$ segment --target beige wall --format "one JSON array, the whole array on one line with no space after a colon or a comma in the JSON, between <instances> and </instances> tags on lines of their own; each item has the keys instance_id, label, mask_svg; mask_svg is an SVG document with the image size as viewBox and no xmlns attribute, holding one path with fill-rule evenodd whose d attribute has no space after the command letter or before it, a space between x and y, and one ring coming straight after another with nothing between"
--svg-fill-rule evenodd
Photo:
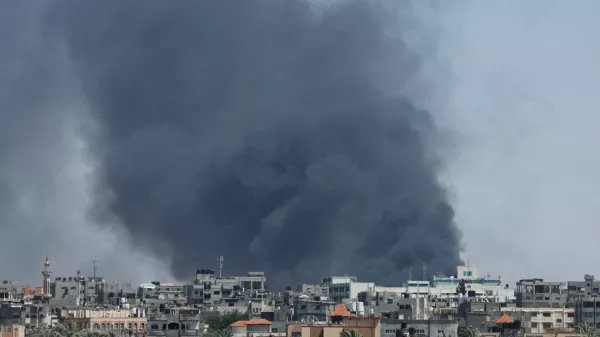
<instances>
[{"instance_id":1,"label":"beige wall","mask_svg":"<svg viewBox=\"0 0 600 337\"><path fill-rule=\"evenodd\" d=\"M548 332L549 329L558 329L575 327L575 309L571 308L502 308L502 312L506 313L514 319L520 319L522 322L522 326L532 333L541 334Z\"/></svg>"}]
</instances>

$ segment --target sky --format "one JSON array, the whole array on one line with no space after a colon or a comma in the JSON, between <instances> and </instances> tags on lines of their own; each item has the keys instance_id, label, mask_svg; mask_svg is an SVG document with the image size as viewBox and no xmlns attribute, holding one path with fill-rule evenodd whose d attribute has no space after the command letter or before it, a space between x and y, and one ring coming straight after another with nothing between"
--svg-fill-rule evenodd
<instances>
[{"instance_id":1,"label":"sky","mask_svg":"<svg viewBox=\"0 0 600 337\"><path fill-rule=\"evenodd\" d=\"M595 274L593 252L596 230L600 160L600 144L593 135L596 128L598 104L594 94L600 86L600 49L595 42L600 23L594 18L600 7L597 1L462 1L414 3L415 35L425 34L432 39L434 46L413 41L415 51L422 54L424 65L420 70L420 79L432 93L418 103L433 113L437 123L448 130L449 137L438 147L445 160L442 181L451 193L457 223L463 232L464 257L486 272L502 276L513 284L518 278L537 277L565 280L581 279L585 273ZM118 219L108 219L102 224L89 216L95 162L88 152L82 134L94 133L94 125L85 112L87 105L79 85L70 78L72 70L60 48L48 48L36 17L38 8L31 3L6 2L0 4L0 36L5 43L0 49L0 183L0 253L4 256L19 256L15 259L5 258L0 262L0 279L14 279L38 284L45 254L50 256L55 275L74 275L77 268L89 276L93 260L100 260L99 272L110 278L134 282L173 278L168 270L169 258L157 258L131 244L134 239L122 229ZM18 112L22 118L15 119L5 111Z\"/></svg>"},{"instance_id":2,"label":"sky","mask_svg":"<svg viewBox=\"0 0 600 337\"><path fill-rule=\"evenodd\" d=\"M503 276L512 283L521 278L541 277L556 280L581 280L586 273L598 275L594 255L600 199L597 192L600 181L600 143L596 134L600 106L596 94L600 85L600 49L595 42L600 23L594 18L600 9L600 3L593 1L458 1L438 9L438 55L432 62L437 67L451 71L439 75L439 101L429 103L441 107L438 122L459 132L443 179L453 192L458 222L463 231L466 250L463 257L479 267L481 271Z\"/></svg>"}]
</instances>

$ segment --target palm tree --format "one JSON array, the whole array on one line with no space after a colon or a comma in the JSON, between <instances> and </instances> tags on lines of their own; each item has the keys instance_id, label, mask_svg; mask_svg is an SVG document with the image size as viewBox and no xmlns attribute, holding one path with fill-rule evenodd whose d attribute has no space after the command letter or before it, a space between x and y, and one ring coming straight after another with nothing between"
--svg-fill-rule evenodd
<instances>
[{"instance_id":1,"label":"palm tree","mask_svg":"<svg viewBox=\"0 0 600 337\"><path fill-rule=\"evenodd\" d=\"M459 330L458 335L460 337L477 337L481 334L480 333L477 329L470 326L469 327L463 328Z\"/></svg>"},{"instance_id":2,"label":"palm tree","mask_svg":"<svg viewBox=\"0 0 600 337\"><path fill-rule=\"evenodd\" d=\"M587 323L580 323L582 324L578 324L575 328L575 332L578 333L583 334L589 337L596 337L600 336L600 334L597 332L595 327Z\"/></svg>"},{"instance_id":3,"label":"palm tree","mask_svg":"<svg viewBox=\"0 0 600 337\"><path fill-rule=\"evenodd\" d=\"M343 331L340 333L340 337L362 337L362 336L358 331L357 329L352 329L354 330L349 330Z\"/></svg>"}]
</instances>

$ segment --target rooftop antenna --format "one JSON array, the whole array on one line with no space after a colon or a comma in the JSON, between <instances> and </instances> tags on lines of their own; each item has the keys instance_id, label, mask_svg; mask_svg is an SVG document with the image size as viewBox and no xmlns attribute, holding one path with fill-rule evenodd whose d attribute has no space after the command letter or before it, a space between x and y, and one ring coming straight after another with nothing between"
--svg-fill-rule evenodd
<instances>
[{"instance_id":1,"label":"rooftop antenna","mask_svg":"<svg viewBox=\"0 0 600 337\"><path fill-rule=\"evenodd\" d=\"M422 275L423 281L427 281L427 267L425 263L423 263Z\"/></svg>"},{"instance_id":2,"label":"rooftop antenna","mask_svg":"<svg viewBox=\"0 0 600 337\"><path fill-rule=\"evenodd\" d=\"M222 278L222 272L224 257L222 256L218 256L217 259L217 265L219 269L219 278Z\"/></svg>"},{"instance_id":3,"label":"rooftop antenna","mask_svg":"<svg viewBox=\"0 0 600 337\"><path fill-rule=\"evenodd\" d=\"M409 273L409 281L412 280L412 268L413 267L409 268L408 275Z\"/></svg>"}]
</instances>

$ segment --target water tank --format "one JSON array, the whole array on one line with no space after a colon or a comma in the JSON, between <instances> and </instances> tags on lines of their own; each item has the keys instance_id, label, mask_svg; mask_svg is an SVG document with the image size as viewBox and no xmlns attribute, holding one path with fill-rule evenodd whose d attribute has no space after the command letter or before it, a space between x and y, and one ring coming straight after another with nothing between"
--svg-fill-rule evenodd
<instances>
[{"instance_id":1,"label":"water tank","mask_svg":"<svg viewBox=\"0 0 600 337\"><path fill-rule=\"evenodd\" d=\"M131 306L127 303L126 303L122 305L122 308L127 309L131 308L129 307Z\"/></svg>"},{"instance_id":2,"label":"water tank","mask_svg":"<svg viewBox=\"0 0 600 337\"><path fill-rule=\"evenodd\" d=\"M364 316L365 312L364 303L362 302L358 302L358 316Z\"/></svg>"},{"instance_id":3,"label":"water tank","mask_svg":"<svg viewBox=\"0 0 600 337\"><path fill-rule=\"evenodd\" d=\"M125 298L120 298L120 303L123 304L127 303L127 299Z\"/></svg>"},{"instance_id":4,"label":"water tank","mask_svg":"<svg viewBox=\"0 0 600 337\"><path fill-rule=\"evenodd\" d=\"M131 309L131 312L133 316L136 316L137 314L137 308L135 307Z\"/></svg>"},{"instance_id":5,"label":"water tank","mask_svg":"<svg viewBox=\"0 0 600 337\"><path fill-rule=\"evenodd\" d=\"M357 312L357 302L353 301L351 304L351 312Z\"/></svg>"},{"instance_id":6,"label":"water tank","mask_svg":"<svg viewBox=\"0 0 600 337\"><path fill-rule=\"evenodd\" d=\"M374 307L371 306L370 309L370 315L373 316L374 316Z\"/></svg>"}]
</instances>

